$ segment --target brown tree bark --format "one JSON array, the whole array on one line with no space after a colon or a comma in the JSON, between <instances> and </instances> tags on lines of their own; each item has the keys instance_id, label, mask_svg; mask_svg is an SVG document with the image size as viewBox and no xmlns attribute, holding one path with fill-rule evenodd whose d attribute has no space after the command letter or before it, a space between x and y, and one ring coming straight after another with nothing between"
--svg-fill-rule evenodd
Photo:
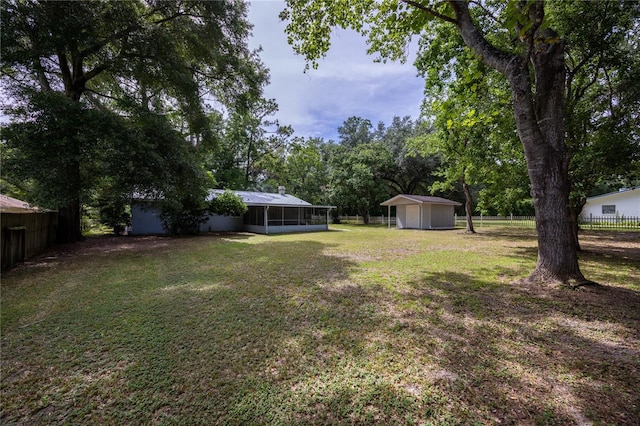
<instances>
[{"instance_id":1,"label":"brown tree bark","mask_svg":"<svg viewBox=\"0 0 640 426\"><path fill-rule=\"evenodd\" d=\"M583 275L578 265L577 248L569 206L570 181L568 171L569 155L565 142L563 107L565 81L564 42L550 29L542 31L537 30L542 23L544 15L544 2L538 2L529 12L534 24L523 42L524 54L517 55L499 50L485 39L473 22L466 1L449 1L456 15L456 24L466 45L479 55L481 60L507 77L511 88L518 134L524 149L532 189L531 193L536 214L536 226L538 238L538 257L535 269L526 280L530 282L558 282L575 286L591 284ZM530 74L535 78L535 82L531 81Z\"/></svg>"},{"instance_id":2,"label":"brown tree bark","mask_svg":"<svg viewBox=\"0 0 640 426\"><path fill-rule=\"evenodd\" d=\"M463 191L465 195L465 202L466 224L466 233L475 233L472 216L472 198L471 193L469 189L469 185L463 180Z\"/></svg>"}]
</instances>

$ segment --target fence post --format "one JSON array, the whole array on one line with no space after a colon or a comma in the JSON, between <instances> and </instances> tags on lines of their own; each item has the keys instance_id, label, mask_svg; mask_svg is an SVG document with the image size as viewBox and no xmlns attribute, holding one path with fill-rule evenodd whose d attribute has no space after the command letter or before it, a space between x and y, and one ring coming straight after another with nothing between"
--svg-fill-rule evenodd
<instances>
[{"instance_id":1,"label":"fence post","mask_svg":"<svg viewBox=\"0 0 640 426\"><path fill-rule=\"evenodd\" d=\"M483 215L481 212L480 217L480 225L482 228L483 224Z\"/></svg>"},{"instance_id":2,"label":"fence post","mask_svg":"<svg viewBox=\"0 0 640 426\"><path fill-rule=\"evenodd\" d=\"M511 213L510 216L510 227L514 226L513 225L513 213Z\"/></svg>"},{"instance_id":3,"label":"fence post","mask_svg":"<svg viewBox=\"0 0 640 426\"><path fill-rule=\"evenodd\" d=\"M590 230L593 230L593 215L594 214L590 213Z\"/></svg>"}]
</instances>

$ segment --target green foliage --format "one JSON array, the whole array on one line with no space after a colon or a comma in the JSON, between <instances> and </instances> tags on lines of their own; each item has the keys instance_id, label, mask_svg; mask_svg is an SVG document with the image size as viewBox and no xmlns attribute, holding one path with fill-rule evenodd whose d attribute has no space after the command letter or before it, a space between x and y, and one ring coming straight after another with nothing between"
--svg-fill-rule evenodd
<instances>
[{"instance_id":1,"label":"green foliage","mask_svg":"<svg viewBox=\"0 0 640 426\"><path fill-rule=\"evenodd\" d=\"M229 190L227 190L222 193L214 195L208 206L209 213L227 216L243 216L248 210L248 208L240 196Z\"/></svg>"},{"instance_id":2,"label":"green foliage","mask_svg":"<svg viewBox=\"0 0 640 426\"><path fill-rule=\"evenodd\" d=\"M567 144L572 153L570 171L572 183L571 205L575 215L579 214L586 200L598 186L606 182L625 181L630 182L640 177L640 81L637 77L640 72L640 59L636 53L640 45L640 37L637 30L640 13L640 2L607 2L588 5L581 2L551 2L548 8L556 27L567 41L567 87L565 120L567 132ZM575 26L576 21L593 23Z\"/></svg>"},{"instance_id":3,"label":"green foliage","mask_svg":"<svg viewBox=\"0 0 640 426\"><path fill-rule=\"evenodd\" d=\"M171 217L177 217L180 204L193 213L201 209L196 199L206 189L207 179L202 179L204 157L220 144L219 131L222 115L246 110L260 98L269 75L256 54L247 48L250 24L246 21L246 3L201 1L179 2L106 1L100 2L5 1L0 12L3 53L1 59L3 88L9 96L5 101L12 121L2 132L4 150L2 171L5 181L28 181L29 198L46 207L74 210L81 204L101 199L119 200L134 193L176 197L176 205L166 205ZM76 223L68 225L79 229L79 214ZM180 222L194 223L198 220L189 219Z\"/></svg>"},{"instance_id":4,"label":"green foliage","mask_svg":"<svg viewBox=\"0 0 640 426\"><path fill-rule=\"evenodd\" d=\"M129 208L129 199L119 198L113 199L101 200L98 204L100 223L109 227L112 229L114 234L117 235L123 232L127 226L131 223L131 214Z\"/></svg>"},{"instance_id":5,"label":"green foliage","mask_svg":"<svg viewBox=\"0 0 640 426\"><path fill-rule=\"evenodd\" d=\"M373 142L359 145L350 150L341 146L336 149L331 159L330 164L331 169L329 185L329 193L331 202L345 210L356 212L364 218L366 224L370 213L380 209L379 204L387 198L389 194L388 187L384 177L392 166L393 160L387 147L382 142Z\"/></svg>"}]
</instances>

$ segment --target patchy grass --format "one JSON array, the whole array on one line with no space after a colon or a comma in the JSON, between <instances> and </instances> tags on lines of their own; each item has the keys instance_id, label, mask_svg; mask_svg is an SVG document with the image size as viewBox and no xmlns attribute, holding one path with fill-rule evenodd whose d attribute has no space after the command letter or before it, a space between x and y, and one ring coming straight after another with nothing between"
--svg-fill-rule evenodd
<instances>
[{"instance_id":1,"label":"patchy grass","mask_svg":"<svg viewBox=\"0 0 640 426\"><path fill-rule=\"evenodd\" d=\"M140 424L427 424L637 425L640 414L640 242L637 234L585 234L581 263L587 276L606 285L598 290L572 290L512 284L535 267L536 242L532 230L492 228L470 236L461 231L403 231L361 226L336 226L328 233L263 236L246 234L201 236L192 238L128 237L91 238L86 243L59 247L2 275L2 339L1 423L6 424Z\"/></svg>"}]
</instances>

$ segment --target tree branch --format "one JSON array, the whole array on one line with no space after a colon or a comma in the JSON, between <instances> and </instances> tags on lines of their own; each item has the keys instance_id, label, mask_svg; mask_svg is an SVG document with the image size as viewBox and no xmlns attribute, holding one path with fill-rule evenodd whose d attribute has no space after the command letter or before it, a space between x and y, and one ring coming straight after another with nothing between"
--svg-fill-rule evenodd
<instances>
[{"instance_id":1,"label":"tree branch","mask_svg":"<svg viewBox=\"0 0 640 426\"><path fill-rule=\"evenodd\" d=\"M520 62L518 56L509 53L498 49L486 40L474 23L471 17L466 0L449 0L449 3L453 9L456 16L456 24L461 34L466 45L474 51L481 59L486 64L507 76L510 75L515 63Z\"/></svg>"},{"instance_id":2,"label":"tree branch","mask_svg":"<svg viewBox=\"0 0 640 426\"><path fill-rule=\"evenodd\" d=\"M442 14L431 8L427 6L421 4L416 1L410 0L400 0L403 2L416 8L424 11L439 19L452 23L457 25L457 20L446 15Z\"/></svg>"}]
</instances>

